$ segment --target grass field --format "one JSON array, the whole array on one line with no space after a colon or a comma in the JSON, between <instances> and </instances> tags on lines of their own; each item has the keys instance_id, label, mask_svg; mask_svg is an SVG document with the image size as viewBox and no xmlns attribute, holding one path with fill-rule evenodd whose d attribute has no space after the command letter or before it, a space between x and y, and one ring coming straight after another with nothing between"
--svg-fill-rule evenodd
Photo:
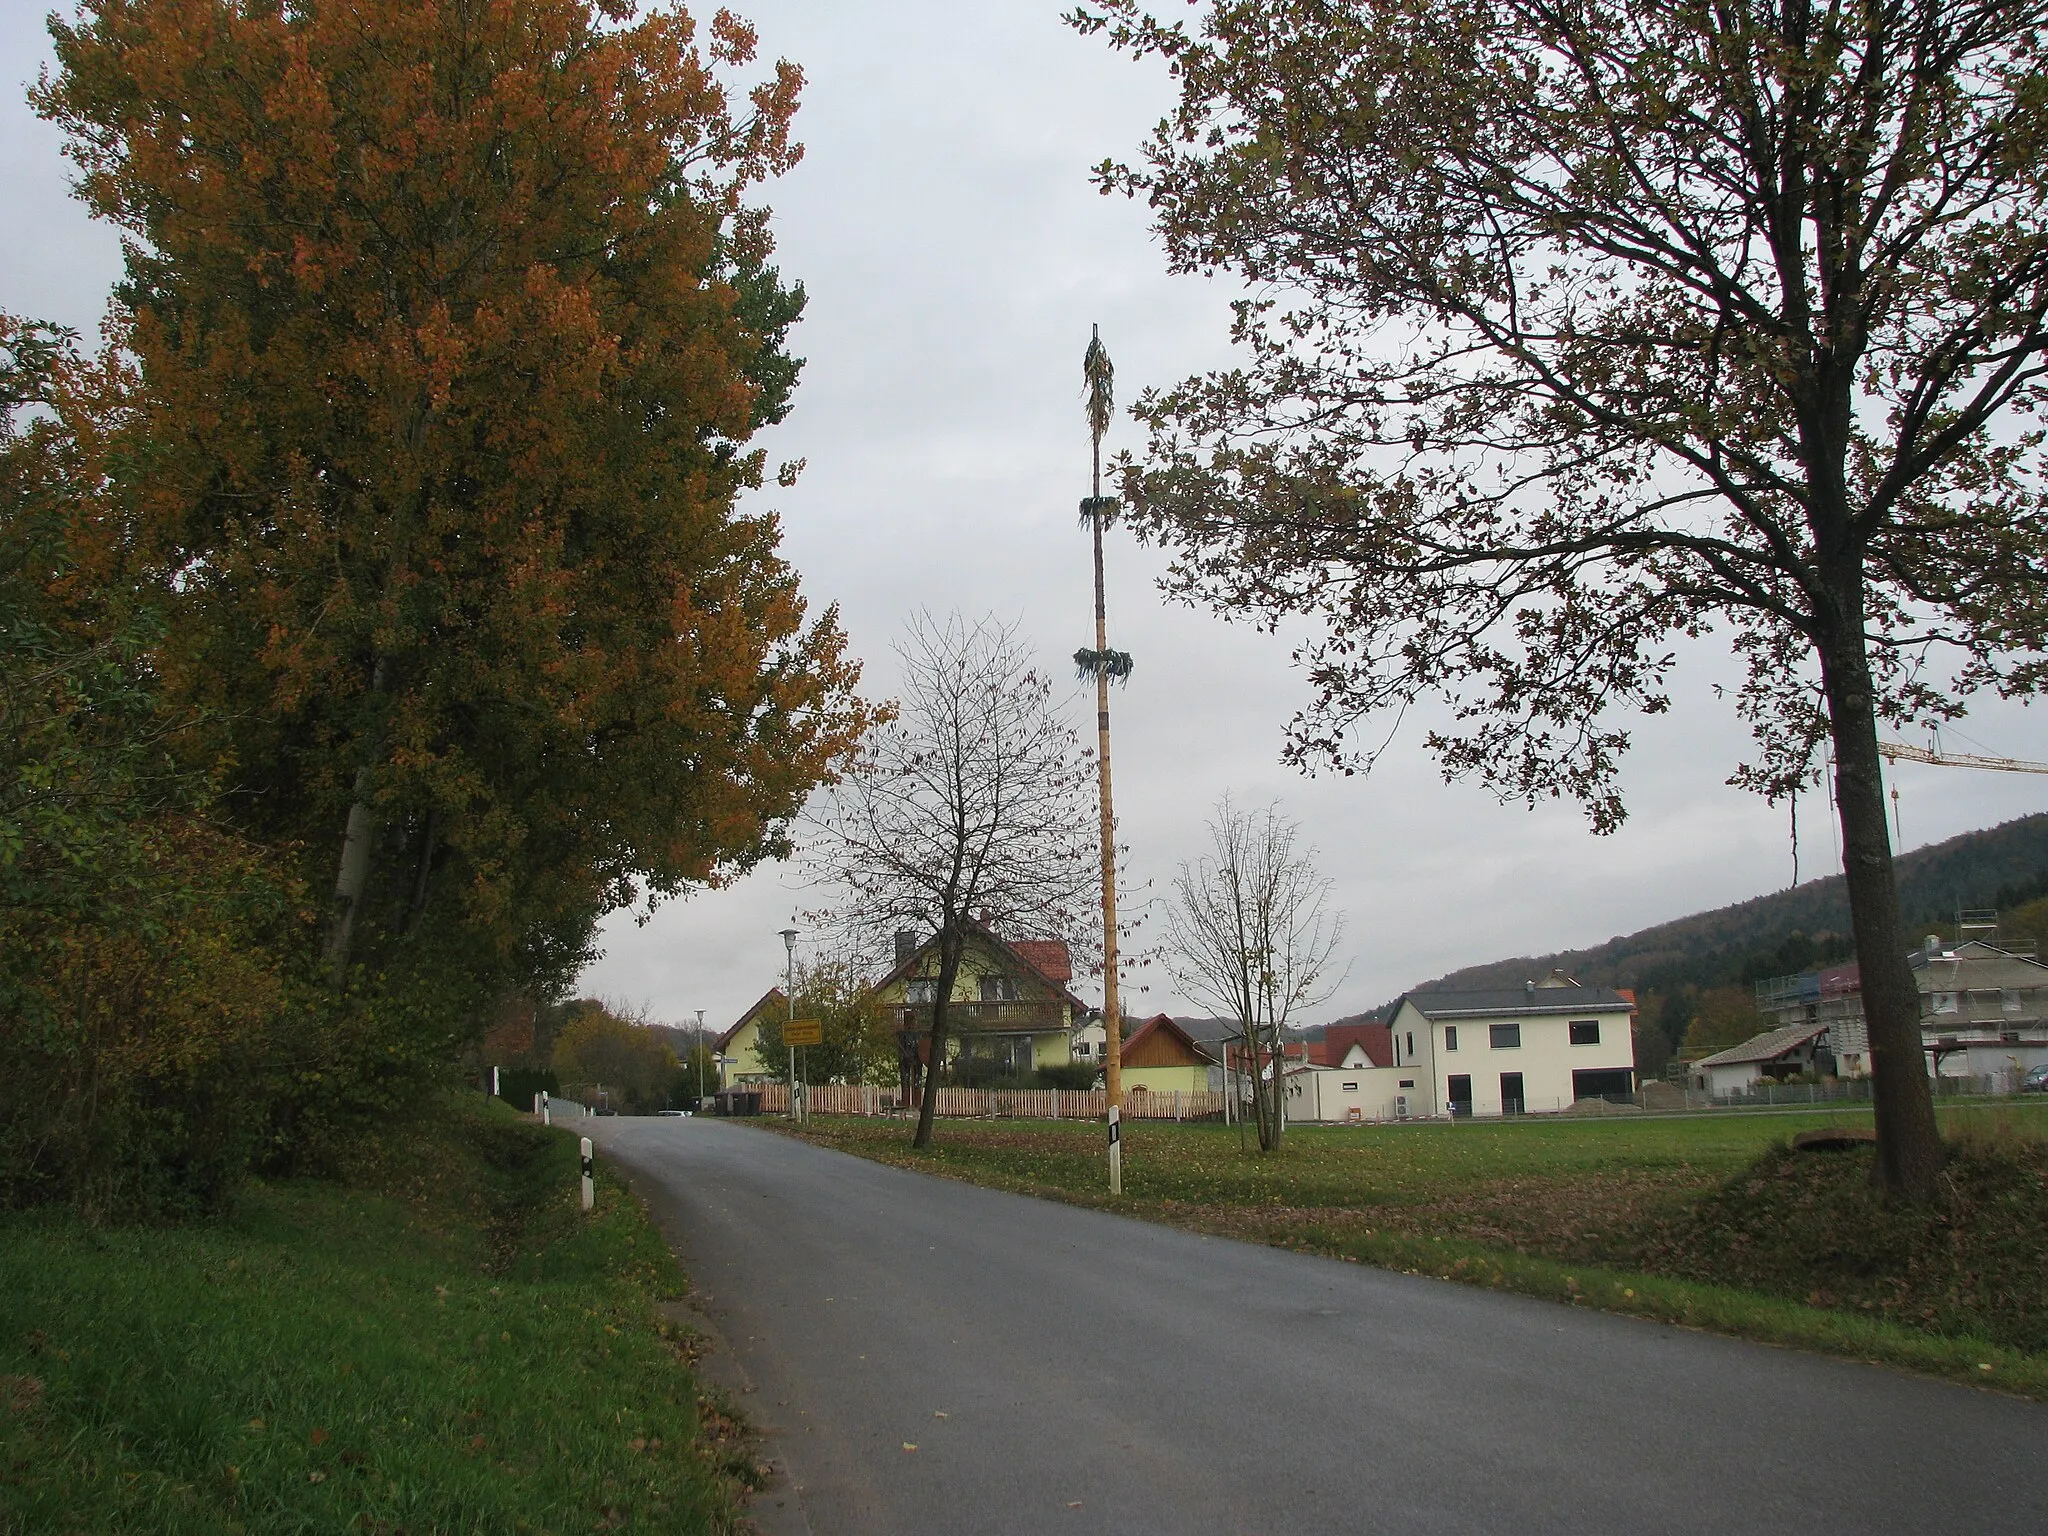
<instances>
[{"instance_id":1,"label":"grass field","mask_svg":"<svg viewBox=\"0 0 2048 1536\"><path fill-rule=\"evenodd\" d=\"M635 1202L606 1177L592 1217L577 1209L575 1141L469 1099L431 1129L387 1143L363 1177L383 1193L310 1182L251 1186L225 1222L172 1229L94 1229L54 1213L0 1215L0 1531L13 1532L584 1532L599 1530L728 1531L754 1467L741 1426L697 1392L687 1365L689 1339L657 1321L655 1301L678 1292L683 1278Z\"/></svg>"},{"instance_id":2,"label":"grass field","mask_svg":"<svg viewBox=\"0 0 2048 1536\"><path fill-rule=\"evenodd\" d=\"M1277 1159L1241 1150L1238 1130L1210 1124L1126 1123L1124 1196L1107 1196L1102 1127L1065 1122L944 1122L927 1152L911 1149L907 1125L887 1121L817 1120L802 1134L821 1143L890 1163L1230 1236L1948 1374L2048 1399L2048 1103L1946 1108L1944 1126L1956 1150L1936 1212L1892 1212L1867 1193L1868 1151L1791 1154L1783 1149L1797 1130L1870 1121L1867 1109L1660 1117L1535 1117L1505 1122L1292 1128Z\"/></svg>"}]
</instances>

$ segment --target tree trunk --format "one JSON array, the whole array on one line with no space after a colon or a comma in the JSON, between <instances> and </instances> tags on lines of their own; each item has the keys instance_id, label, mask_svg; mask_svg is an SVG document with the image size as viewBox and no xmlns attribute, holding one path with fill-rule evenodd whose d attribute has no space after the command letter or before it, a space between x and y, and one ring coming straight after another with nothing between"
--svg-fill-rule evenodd
<instances>
[{"instance_id":1,"label":"tree trunk","mask_svg":"<svg viewBox=\"0 0 2048 1536\"><path fill-rule=\"evenodd\" d=\"M1279 1027L1271 1026L1270 1051L1272 1062L1272 1074L1269 1111L1270 1139L1262 1139L1262 1150L1273 1154L1280 1150L1284 1139L1286 1082L1284 1050Z\"/></svg>"},{"instance_id":2,"label":"tree trunk","mask_svg":"<svg viewBox=\"0 0 2048 1536\"><path fill-rule=\"evenodd\" d=\"M1923 1204L1932 1200L1945 1155L1934 1113L1921 1036L1919 991L1909 963L1885 812L1872 683L1863 635L1860 579L1848 591L1836 590L1845 621L1819 650L1836 764L1836 796L1843 843L1845 877L1859 964L1861 992L1870 1045L1877 1143L1872 1182L1888 1197Z\"/></svg>"},{"instance_id":3,"label":"tree trunk","mask_svg":"<svg viewBox=\"0 0 2048 1536\"><path fill-rule=\"evenodd\" d=\"M955 923L947 923L939 936L940 968L934 989L929 1059L924 1070L925 1087L913 1142L915 1148L926 1148L932 1139L938 1077L946 1041L946 1023L952 988L957 977L964 945Z\"/></svg>"},{"instance_id":4,"label":"tree trunk","mask_svg":"<svg viewBox=\"0 0 2048 1536\"><path fill-rule=\"evenodd\" d=\"M440 811L436 806L429 809L422 835L422 845L415 873L414 887L404 930L408 936L416 934L423 920L428 898L432 868L438 844Z\"/></svg>"},{"instance_id":5,"label":"tree trunk","mask_svg":"<svg viewBox=\"0 0 2048 1536\"><path fill-rule=\"evenodd\" d=\"M388 661L380 655L374 664L370 687L372 722L356 777L346 824L324 956L332 986L341 988L347 974L356 922L367 891L372 845L377 831L371 797L382 750L382 699L388 675Z\"/></svg>"}]
</instances>

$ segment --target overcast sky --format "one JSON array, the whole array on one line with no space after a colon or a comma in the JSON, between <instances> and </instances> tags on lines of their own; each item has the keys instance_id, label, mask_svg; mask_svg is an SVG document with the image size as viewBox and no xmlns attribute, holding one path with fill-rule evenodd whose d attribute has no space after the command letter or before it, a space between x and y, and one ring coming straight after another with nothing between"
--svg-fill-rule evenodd
<instances>
[{"instance_id":1,"label":"overcast sky","mask_svg":"<svg viewBox=\"0 0 2048 1536\"><path fill-rule=\"evenodd\" d=\"M1128 156L1170 101L1165 78L1063 28L1059 0L733 2L760 30L764 52L801 63L809 80L799 121L806 159L773 193L782 269L811 295L794 347L808 360L791 418L766 443L772 459L808 459L797 488L767 493L814 606L837 602L875 697L892 691L891 641L916 606L1015 619L1052 669L1092 637L1088 547L1074 510L1089 486L1078 369L1093 322L1116 360L1120 399L1227 359L1228 287L1168 277L1141 208L1096 195L1086 173L1105 156ZM1633 816L1619 834L1595 838L1572 806L1502 807L1476 786L1442 784L1412 719L1371 779L1301 778L1278 763L1284 726L1306 692L1281 640L1160 602L1152 583L1161 559L1112 533L1109 560L1111 644L1135 654L1136 676L1114 699L1117 805L1139 904L1199 849L1209 808L1224 791L1252 805L1274 797L1306 827L1348 920L1346 980L1316 1018L1364 1009L1453 967L1576 946L1784 886L1791 874L1785 814L1722 784L1748 743L1711 688L1735 675L1723 646L1699 646L1679 678L1673 713L1639 727L1624 782ZM782 973L780 930L811 898L769 867L727 889L663 907L644 927L618 916L582 986L675 1020L727 1024ZM28 113L20 93L49 55L36 4L0 6L0 57L13 84L0 111L0 159L10 216L0 223L0 308L93 330L119 263L115 240L69 200L57 136ZM2048 807L2048 778L1899 766L1904 845L1916 846ZM2048 760L2041 711L1982 706L1950 746ZM1802 817L1804 878L1839 869L1835 839L1813 806ZM1174 996L1156 968L1135 1009L1208 1012ZM1135 428L1120 420L1109 447L1137 445Z\"/></svg>"}]
</instances>

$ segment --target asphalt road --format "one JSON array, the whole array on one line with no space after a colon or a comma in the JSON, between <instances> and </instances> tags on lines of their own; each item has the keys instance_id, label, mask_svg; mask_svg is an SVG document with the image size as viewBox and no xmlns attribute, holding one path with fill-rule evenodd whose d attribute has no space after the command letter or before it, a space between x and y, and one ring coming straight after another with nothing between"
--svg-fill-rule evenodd
<instances>
[{"instance_id":1,"label":"asphalt road","mask_svg":"<svg viewBox=\"0 0 2048 1536\"><path fill-rule=\"evenodd\" d=\"M918 1536L1120 1533L1753 1532L2048 1532L2048 1407L1888 1371L1179 1231L895 1170L715 1119L586 1120L602 1155L626 1169L669 1231L753 1392L743 1399L791 1476L799 1509L774 1510L780 1529Z\"/></svg>"}]
</instances>

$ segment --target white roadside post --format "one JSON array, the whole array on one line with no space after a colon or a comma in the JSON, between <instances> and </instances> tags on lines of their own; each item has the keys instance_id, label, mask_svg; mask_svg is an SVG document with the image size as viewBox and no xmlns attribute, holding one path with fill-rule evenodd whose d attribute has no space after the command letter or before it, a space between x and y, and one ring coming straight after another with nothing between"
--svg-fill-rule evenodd
<instances>
[{"instance_id":1,"label":"white roadside post","mask_svg":"<svg viewBox=\"0 0 2048 1536\"><path fill-rule=\"evenodd\" d=\"M581 1162L581 1198L582 1208L586 1213L594 1208L594 1164L592 1143L589 1137L583 1137L580 1142Z\"/></svg>"},{"instance_id":2,"label":"white roadside post","mask_svg":"<svg viewBox=\"0 0 2048 1536\"><path fill-rule=\"evenodd\" d=\"M1121 1174L1120 1107L1112 1103L1108 1108L1109 1154L1109 1182L1111 1195L1120 1195L1122 1186Z\"/></svg>"},{"instance_id":3,"label":"white roadside post","mask_svg":"<svg viewBox=\"0 0 2048 1536\"><path fill-rule=\"evenodd\" d=\"M543 1124L545 1126L551 1125L551 1099L545 1090L539 1094L539 1106Z\"/></svg>"}]
</instances>

